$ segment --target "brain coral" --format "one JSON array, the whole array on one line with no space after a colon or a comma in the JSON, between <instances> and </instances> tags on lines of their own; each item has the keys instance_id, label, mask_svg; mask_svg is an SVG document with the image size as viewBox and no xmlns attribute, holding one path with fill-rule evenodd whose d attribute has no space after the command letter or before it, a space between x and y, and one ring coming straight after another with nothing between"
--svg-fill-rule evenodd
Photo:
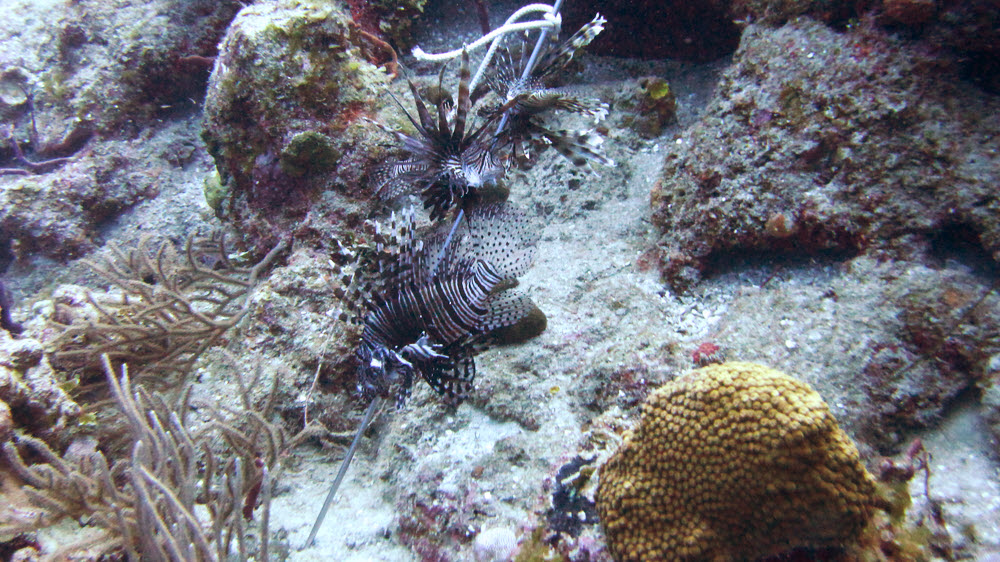
<instances>
[{"instance_id":1,"label":"brain coral","mask_svg":"<svg viewBox=\"0 0 1000 562\"><path fill-rule=\"evenodd\" d=\"M861 463L855 445L839 427L822 398L806 384L773 369L751 363L731 362L696 370L656 390L643 404L640 425L627 434L621 447L601 469L597 505L610 552L619 560L734 560L758 558L801 546L832 546L848 542L864 528L877 501L874 480Z\"/></svg>"}]
</instances>

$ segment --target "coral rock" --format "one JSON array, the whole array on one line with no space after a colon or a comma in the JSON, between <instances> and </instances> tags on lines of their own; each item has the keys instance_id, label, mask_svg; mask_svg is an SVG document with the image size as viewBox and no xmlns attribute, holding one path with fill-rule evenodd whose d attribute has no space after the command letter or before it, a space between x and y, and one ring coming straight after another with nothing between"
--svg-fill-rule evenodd
<instances>
[{"instance_id":1,"label":"coral rock","mask_svg":"<svg viewBox=\"0 0 1000 562\"><path fill-rule=\"evenodd\" d=\"M821 397L809 386L773 369L750 363L732 362L701 368L659 388L644 404L639 426L627 434L623 445L601 470L597 506L610 550L617 560L710 560L753 559L804 546L826 547L849 543L866 525L877 500L874 480L861 464L856 447L838 425Z\"/></svg>"},{"instance_id":2,"label":"coral rock","mask_svg":"<svg viewBox=\"0 0 1000 562\"><path fill-rule=\"evenodd\" d=\"M942 230L957 225L996 261L1000 258L1000 206L985 192L1000 181L996 156L997 120L982 118L1000 111L997 100L961 84L949 59L931 59L907 48L899 41L878 33L839 33L815 21L799 19L777 30L755 25L746 28L732 66L724 72L713 99L694 125L685 130L681 140L670 144L659 186L652 194L653 222L662 234L658 244L663 274L674 290L683 290L737 258L755 253L778 256L851 255L885 251L901 257L917 256Z\"/></svg>"},{"instance_id":3,"label":"coral rock","mask_svg":"<svg viewBox=\"0 0 1000 562\"><path fill-rule=\"evenodd\" d=\"M216 165L221 180L210 188L215 212L226 216L252 239L263 238L266 246L295 228L303 228L303 217L310 213L318 222L314 228L327 228L328 224L341 225L345 211L357 210L357 201L344 195L360 196L364 170L382 154L362 117L372 116L392 99L382 95L388 80L386 72L376 67L376 63L395 68L383 59L382 47L360 30L338 3L303 3L287 0L271 0L250 5L238 13L221 44L206 95L203 137Z\"/></svg>"},{"instance_id":4,"label":"coral rock","mask_svg":"<svg viewBox=\"0 0 1000 562\"><path fill-rule=\"evenodd\" d=\"M13 422L10 410L6 403L2 400L0 400L0 443L6 442L11 436L13 428Z\"/></svg>"}]
</instances>

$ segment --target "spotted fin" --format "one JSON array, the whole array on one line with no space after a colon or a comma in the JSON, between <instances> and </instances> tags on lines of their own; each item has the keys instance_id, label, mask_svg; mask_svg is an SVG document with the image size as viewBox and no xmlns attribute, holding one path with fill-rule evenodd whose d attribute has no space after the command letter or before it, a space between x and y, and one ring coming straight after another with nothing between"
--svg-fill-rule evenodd
<instances>
[{"instance_id":1,"label":"spotted fin","mask_svg":"<svg viewBox=\"0 0 1000 562\"><path fill-rule=\"evenodd\" d=\"M455 256L459 259L478 259L486 262L504 279L514 279L527 271L533 260L539 235L537 230L525 214L511 205L503 204L481 206L468 213L467 232L455 249Z\"/></svg>"},{"instance_id":2,"label":"spotted fin","mask_svg":"<svg viewBox=\"0 0 1000 562\"><path fill-rule=\"evenodd\" d=\"M447 248L442 252L452 226L448 224L440 225L432 232L423 237L424 250L418 263L414 264L415 270L428 278L435 274L439 275L454 274L472 270L476 261L488 264L491 271L504 280L512 280L524 273L532 263L539 234L523 212L505 203L478 206L468 210L452 236Z\"/></svg>"}]
</instances>

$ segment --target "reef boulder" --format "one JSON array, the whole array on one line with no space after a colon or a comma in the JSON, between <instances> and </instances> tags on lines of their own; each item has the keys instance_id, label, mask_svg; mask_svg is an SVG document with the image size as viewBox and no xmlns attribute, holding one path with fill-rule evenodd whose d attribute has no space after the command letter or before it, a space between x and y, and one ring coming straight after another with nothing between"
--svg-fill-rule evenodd
<instances>
[{"instance_id":1,"label":"reef boulder","mask_svg":"<svg viewBox=\"0 0 1000 562\"><path fill-rule=\"evenodd\" d=\"M362 120L386 103L385 87L395 70L393 51L389 46L354 23L349 14L335 3L275 0L248 5L237 15L220 47L206 95L203 138L220 174L205 189L217 214L232 221L253 237L269 241L298 228L300 236L308 227L342 223L344 216L358 210L358 202L367 192L363 178L369 165L385 154L372 137L380 131ZM302 222L309 213L322 220Z\"/></svg>"},{"instance_id":2,"label":"reef boulder","mask_svg":"<svg viewBox=\"0 0 1000 562\"><path fill-rule=\"evenodd\" d=\"M663 233L658 243L664 278L677 290L686 289L719 264L746 253L813 255L826 252L853 254L884 250L894 257L919 258L937 232L950 228L962 229L996 259L1000 257L1000 202L992 191L1000 181L997 141L1000 136L1000 102L959 81L948 61L915 54L881 32L838 33L819 22L800 18L777 30L752 25L745 31L733 65L724 74L702 119L676 140L666 158L662 177L652 193L653 221Z\"/></svg>"}]
</instances>

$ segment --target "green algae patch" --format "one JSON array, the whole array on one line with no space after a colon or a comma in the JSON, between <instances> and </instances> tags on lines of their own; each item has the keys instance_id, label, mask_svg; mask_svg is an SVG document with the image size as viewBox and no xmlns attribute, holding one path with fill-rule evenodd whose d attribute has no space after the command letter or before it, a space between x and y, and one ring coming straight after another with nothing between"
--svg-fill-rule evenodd
<instances>
[{"instance_id":1,"label":"green algae patch","mask_svg":"<svg viewBox=\"0 0 1000 562\"><path fill-rule=\"evenodd\" d=\"M281 153L280 158L280 166L285 173L293 177L301 177L310 172L326 172L334 169L341 155L328 136L314 131L306 131L295 135Z\"/></svg>"}]
</instances>

